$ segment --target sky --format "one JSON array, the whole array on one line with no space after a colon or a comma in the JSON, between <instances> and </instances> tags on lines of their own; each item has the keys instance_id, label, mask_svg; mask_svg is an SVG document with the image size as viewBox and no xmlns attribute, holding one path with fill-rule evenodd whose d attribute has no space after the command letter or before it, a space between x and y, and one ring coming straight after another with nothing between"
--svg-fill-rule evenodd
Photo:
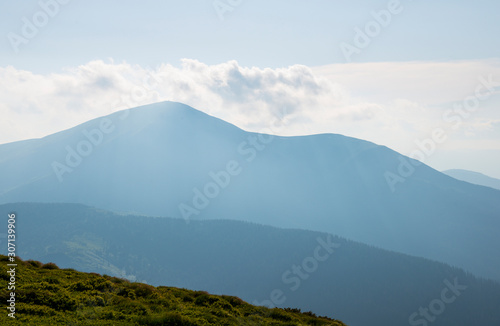
<instances>
[{"instance_id":1,"label":"sky","mask_svg":"<svg viewBox=\"0 0 500 326\"><path fill-rule=\"evenodd\" d=\"M31 0L22 2L0 1L0 144L44 136L119 110L164 100L180 101L250 131L269 132L269 121L277 117L285 123L279 134L290 136L321 133L338 133L371 141L419 159L439 170L457 168L474 170L500 179L500 1L443 1L291 0L240 0L128 1Z\"/></svg>"}]
</instances>

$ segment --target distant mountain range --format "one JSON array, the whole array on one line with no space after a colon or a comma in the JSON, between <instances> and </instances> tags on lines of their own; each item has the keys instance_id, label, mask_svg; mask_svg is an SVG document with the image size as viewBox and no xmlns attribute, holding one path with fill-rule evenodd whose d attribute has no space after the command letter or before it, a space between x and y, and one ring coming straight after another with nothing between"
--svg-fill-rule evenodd
<instances>
[{"instance_id":1,"label":"distant mountain range","mask_svg":"<svg viewBox=\"0 0 500 326\"><path fill-rule=\"evenodd\" d=\"M456 179L468 182L474 184L489 187L500 190L500 179L496 179L488 176L481 173L465 170L459 169L449 169L451 170L442 171L443 173L452 177Z\"/></svg>"},{"instance_id":2,"label":"distant mountain range","mask_svg":"<svg viewBox=\"0 0 500 326\"><path fill-rule=\"evenodd\" d=\"M53 202L80 203L118 212L133 212L146 215L179 217L186 220L235 219L282 227L322 231L383 248L439 261L463 268L479 276L500 280L500 237L500 191L459 181L385 147L361 140L333 134L325 134L296 137L280 137L246 132L228 123L178 103L165 102L119 112L43 138L0 145L0 203L27 202Z\"/></svg>"},{"instance_id":3,"label":"distant mountain range","mask_svg":"<svg viewBox=\"0 0 500 326\"><path fill-rule=\"evenodd\" d=\"M17 254L22 258L56 263L61 267L112 275L157 285L165 285L237 296L253 304L296 308L340 319L350 326L390 326L413 325L466 326L472 325L495 326L500 325L500 284L492 281L481 280L462 270L437 262L379 249L321 232L277 228L239 221L219 220L186 222L181 219L123 215L73 204L43 204L22 203L0 205L0 215L16 212ZM3 254L7 246L1 246Z\"/></svg>"}]
</instances>

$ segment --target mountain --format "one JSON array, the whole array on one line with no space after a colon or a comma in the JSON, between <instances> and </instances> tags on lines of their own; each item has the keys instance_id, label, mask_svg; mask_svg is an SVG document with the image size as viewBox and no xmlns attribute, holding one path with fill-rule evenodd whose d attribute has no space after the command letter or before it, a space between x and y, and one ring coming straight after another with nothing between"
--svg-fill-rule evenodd
<instances>
[{"instance_id":1,"label":"mountain","mask_svg":"<svg viewBox=\"0 0 500 326\"><path fill-rule=\"evenodd\" d=\"M5 325L15 325L19 323L35 325L147 325L183 325L187 326L210 325L320 325L343 326L342 322L323 317L318 317L311 313L302 313L296 309L271 309L253 306L236 297L211 295L205 292L161 286L156 288L143 283L131 283L120 278L83 273L70 269L61 270L56 264L30 260L26 261L16 260L16 274L22 278L15 290L16 307L0 315L0 324ZM0 293L3 303L11 299L8 289L8 277L1 277L0 282L1 288ZM8 256L0 256L0 261L8 262Z\"/></svg>"},{"instance_id":2,"label":"mountain","mask_svg":"<svg viewBox=\"0 0 500 326\"><path fill-rule=\"evenodd\" d=\"M449 169L451 170L442 171L443 173L452 177L456 179L468 182L474 184L489 187L500 190L500 179L496 179L488 176L481 173L465 170L459 169Z\"/></svg>"},{"instance_id":3,"label":"mountain","mask_svg":"<svg viewBox=\"0 0 500 326\"><path fill-rule=\"evenodd\" d=\"M430 325L429 319L441 326L479 325L496 326L500 324L500 284L476 278L462 270L440 263L375 248L325 233L293 229L283 229L246 222L225 220L195 221L188 223L181 219L127 215L122 215L74 204L41 204L23 203L0 206L0 215L16 212L16 249L20 257L53 262L62 267L117 276L154 285L165 285L213 293L237 296L248 302L258 305L292 307L339 319L352 326L373 326ZM1 246L3 252L7 246Z\"/></svg>"},{"instance_id":4,"label":"mountain","mask_svg":"<svg viewBox=\"0 0 500 326\"><path fill-rule=\"evenodd\" d=\"M500 237L500 191L459 181L385 147L361 140L333 134L324 134L294 137L280 137L246 132L228 123L179 103L164 102L115 113L43 138L0 145L0 203L27 202L60 202L79 203L114 211L160 216L182 217L188 221L200 219L236 219L281 227L323 231L379 247L440 261L463 268L480 276L500 280Z\"/></svg>"}]
</instances>

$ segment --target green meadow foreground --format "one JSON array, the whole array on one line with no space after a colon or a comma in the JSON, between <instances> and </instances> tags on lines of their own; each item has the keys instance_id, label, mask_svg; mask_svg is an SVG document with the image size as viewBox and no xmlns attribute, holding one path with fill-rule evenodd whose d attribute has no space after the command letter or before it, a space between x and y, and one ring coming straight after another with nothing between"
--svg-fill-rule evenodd
<instances>
[{"instance_id":1,"label":"green meadow foreground","mask_svg":"<svg viewBox=\"0 0 500 326\"><path fill-rule=\"evenodd\" d=\"M318 317L311 313L302 313L297 309L270 309L251 305L236 297L211 295L202 291L194 291L163 286L155 287L141 283L134 283L118 278L80 272L70 269L60 269L53 263L44 264L40 262L16 260L15 275L15 320L7 315L11 312L4 305L11 297L9 285L11 275L7 273L8 257L0 255L3 267L0 282L0 296L4 306L3 312L0 317L0 324L5 325L23 324L36 325L191 325L328 325L342 326L342 322L324 317Z\"/></svg>"}]
</instances>

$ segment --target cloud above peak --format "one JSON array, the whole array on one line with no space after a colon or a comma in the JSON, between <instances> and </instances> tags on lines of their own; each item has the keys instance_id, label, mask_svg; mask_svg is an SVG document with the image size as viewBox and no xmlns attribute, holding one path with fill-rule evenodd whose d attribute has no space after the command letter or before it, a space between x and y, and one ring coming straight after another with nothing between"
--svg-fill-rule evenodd
<instances>
[{"instance_id":1,"label":"cloud above peak","mask_svg":"<svg viewBox=\"0 0 500 326\"><path fill-rule=\"evenodd\" d=\"M243 128L248 124L255 124L270 118L283 118L283 111L289 115L300 114L301 109L317 110L322 109L326 106L335 106L341 103L342 90L339 86L326 79L315 76L309 67L298 65L277 69L250 67L242 67L235 61L210 66L195 60L183 59L180 70L170 65L163 65L154 73L163 81L159 87L163 96L170 100L180 101L201 109L208 107L211 112L226 120L237 119Z\"/></svg>"}]
</instances>

